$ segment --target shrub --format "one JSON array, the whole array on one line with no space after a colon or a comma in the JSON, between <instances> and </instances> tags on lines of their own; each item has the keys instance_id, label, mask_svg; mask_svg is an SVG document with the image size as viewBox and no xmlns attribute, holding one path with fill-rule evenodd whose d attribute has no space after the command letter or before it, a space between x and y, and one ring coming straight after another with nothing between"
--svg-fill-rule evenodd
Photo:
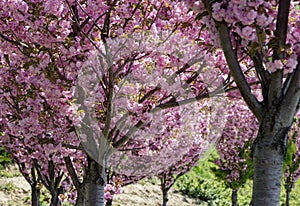
<instances>
[{"instance_id":1,"label":"shrub","mask_svg":"<svg viewBox=\"0 0 300 206\"><path fill-rule=\"evenodd\" d=\"M5 166L11 163L12 163L12 161L9 154L5 149L4 147L0 147L0 169L1 169Z\"/></svg>"},{"instance_id":2,"label":"shrub","mask_svg":"<svg viewBox=\"0 0 300 206\"><path fill-rule=\"evenodd\" d=\"M212 162L205 160L199 161L199 166L193 167L192 171L186 174L179 178L175 185L178 189L182 193L194 198L199 199L199 201L203 201L207 202L209 206L223 206L230 205L230 190L225 188L224 184L216 179L214 175L209 168L216 166Z\"/></svg>"}]
</instances>

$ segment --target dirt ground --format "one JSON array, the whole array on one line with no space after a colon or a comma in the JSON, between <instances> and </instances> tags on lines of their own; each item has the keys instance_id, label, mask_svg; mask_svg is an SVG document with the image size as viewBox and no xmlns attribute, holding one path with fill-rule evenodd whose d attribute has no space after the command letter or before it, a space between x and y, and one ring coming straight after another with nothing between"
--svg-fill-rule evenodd
<instances>
[{"instance_id":1,"label":"dirt ground","mask_svg":"<svg viewBox=\"0 0 300 206\"><path fill-rule=\"evenodd\" d=\"M149 182L145 182L147 183L140 184L128 185L128 186L124 188L123 193L119 195L114 198L113 206L161 206L162 201L162 197L159 185L154 185ZM196 200L195 200L182 195L176 190L177 189L171 188L168 195L168 206L205 206L208 205L203 203L198 205Z\"/></svg>"},{"instance_id":2,"label":"dirt ground","mask_svg":"<svg viewBox=\"0 0 300 206\"><path fill-rule=\"evenodd\" d=\"M162 202L162 197L160 187L157 181L151 181L143 180L137 184L129 185L123 188L122 194L117 195L114 197L113 206L160 206ZM0 177L0 206L30 206L30 186L25 179L21 176L16 176L16 172L17 168L13 167L5 169L8 175L13 177ZM168 206L203 206L208 205L204 203L200 204L195 200L185 196L180 193L173 187L169 192L169 198Z\"/></svg>"}]
</instances>

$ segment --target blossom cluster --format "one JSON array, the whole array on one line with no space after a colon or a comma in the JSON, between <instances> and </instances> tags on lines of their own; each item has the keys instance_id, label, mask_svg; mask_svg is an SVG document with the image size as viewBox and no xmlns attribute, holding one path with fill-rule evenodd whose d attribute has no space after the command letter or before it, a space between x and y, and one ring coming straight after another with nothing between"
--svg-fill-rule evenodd
<instances>
[{"instance_id":1,"label":"blossom cluster","mask_svg":"<svg viewBox=\"0 0 300 206\"><path fill-rule=\"evenodd\" d=\"M220 157L215 160L216 165L218 165L220 169L226 172L226 181L230 184L236 183L240 182L243 177L244 173L249 172L249 168L251 171L251 167L252 166L248 165L250 160L251 163L251 146L256 136L258 129L258 123L256 119L248 108L242 100L238 99L239 100L233 100L229 106L229 110L227 114L227 121L222 136L217 145L217 150Z\"/></svg>"},{"instance_id":2,"label":"blossom cluster","mask_svg":"<svg viewBox=\"0 0 300 206\"><path fill-rule=\"evenodd\" d=\"M133 149L146 144L147 149L141 150L138 154L151 155L163 161L161 167L155 171L162 172L169 165L176 162L183 154L201 153L202 149L190 149L194 144L193 135L199 137L197 145L203 146L201 137L191 131L196 130L200 121L191 109L179 110L172 108L161 112L160 105L188 99L194 99L201 94L208 95L207 88L215 78L205 78L202 60L215 61L212 55L208 56L208 45L200 49L200 44L209 45L209 32L199 32L193 15L182 1L117 1L115 6L108 1L98 1L92 0L83 2L56 0L34 0L28 1L10 0L0 2L0 104L1 132L5 133L0 141L8 150L19 165L22 173L32 185L37 179L32 171L36 168L43 184L49 185L46 181L50 175L60 180L62 175L66 177L68 173L65 163L65 158L70 156L72 165L81 181L84 177L84 169L87 165L86 156L90 148L82 148L84 134L78 134L76 128L88 114L81 110L83 106L90 108L93 113L95 122L91 125L95 134L101 134L107 125L106 117L109 101L109 69L113 67L113 90L114 96L112 116L109 129L112 135L109 143L116 143L126 136L131 127L142 121L146 124L121 149ZM97 66L102 65L97 74L101 79L93 89L89 83L95 79L86 78L80 79L80 72L95 62L89 58L102 52L106 55ZM65 198L74 200L72 181L63 180L60 186L71 193ZM86 98L83 105L79 104L77 85L86 88ZM151 111L156 108L163 116L155 120ZM121 173L132 174L136 168L129 168ZM124 124L120 121L128 111L129 117ZM138 160L149 168L153 166L147 161ZM172 160L174 149L178 149L178 157ZM192 157L185 161L195 161ZM192 141L183 141L190 137ZM189 120L188 114L194 116ZM53 164L55 170L49 169ZM219 74L215 71L212 75ZM163 153L165 158L160 158Z\"/></svg>"}]
</instances>

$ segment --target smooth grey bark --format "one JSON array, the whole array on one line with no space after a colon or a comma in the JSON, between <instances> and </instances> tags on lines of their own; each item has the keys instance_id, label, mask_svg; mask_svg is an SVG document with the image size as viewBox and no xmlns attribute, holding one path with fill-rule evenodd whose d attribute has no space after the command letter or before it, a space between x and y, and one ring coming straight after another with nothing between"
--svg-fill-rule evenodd
<instances>
[{"instance_id":1,"label":"smooth grey bark","mask_svg":"<svg viewBox=\"0 0 300 206\"><path fill-rule=\"evenodd\" d=\"M84 145L85 151L87 155L87 159L88 165L85 171L85 174L83 182L80 182L72 163L70 158L66 157L65 160L67 167L68 171L77 190L77 196L76 205L85 206L104 206L104 187L106 183L106 179L105 168L107 156L106 155L106 151L107 142L103 135L100 139L100 148L97 147L96 139L99 138L94 132L90 126L92 122L90 112L86 106L85 107L84 102L86 95L86 91L81 86L77 85L78 93L78 101L81 105L80 109L82 109L85 111L85 115L83 119L79 133L85 134L88 138L87 137L87 141L80 143ZM98 157L98 162L102 162L102 165L93 159Z\"/></svg>"},{"instance_id":2,"label":"smooth grey bark","mask_svg":"<svg viewBox=\"0 0 300 206\"><path fill-rule=\"evenodd\" d=\"M104 206L104 188L106 183L106 179L105 168L100 165L94 160L87 156L88 163L88 167L86 169L86 173L84 177L83 182L80 182L78 178L70 160L70 158L65 158L66 165L71 177L72 181L74 184L77 191L77 197L75 205L78 206Z\"/></svg>"},{"instance_id":3,"label":"smooth grey bark","mask_svg":"<svg viewBox=\"0 0 300 206\"><path fill-rule=\"evenodd\" d=\"M224 22L220 23L216 22L217 28L219 32L222 47L226 60L231 72L231 74L234 78L235 83L236 83L239 90L248 107L249 107L258 120L262 119L262 106L261 104L253 93L251 92L251 88L247 81L245 76L240 66L239 62L235 53L232 45L228 27L227 26Z\"/></svg>"},{"instance_id":4,"label":"smooth grey bark","mask_svg":"<svg viewBox=\"0 0 300 206\"><path fill-rule=\"evenodd\" d=\"M85 187L85 197L86 197L85 201L85 205L88 206L104 206L104 188L106 183L106 179L105 168L94 160L89 157L88 158L88 165L85 183L84 185Z\"/></svg>"},{"instance_id":5,"label":"smooth grey bark","mask_svg":"<svg viewBox=\"0 0 300 206\"><path fill-rule=\"evenodd\" d=\"M231 199L232 203L232 206L237 206L238 198L238 189L232 189Z\"/></svg>"},{"instance_id":6,"label":"smooth grey bark","mask_svg":"<svg viewBox=\"0 0 300 206\"><path fill-rule=\"evenodd\" d=\"M80 181L73 166L70 158L68 157L65 158L65 162L69 173L73 183L74 184L77 191L77 193L76 206L104 206L104 187L106 183L105 180L106 180L105 173L105 168L100 165L94 160L88 156L87 155L88 164L85 175L82 183Z\"/></svg>"},{"instance_id":7,"label":"smooth grey bark","mask_svg":"<svg viewBox=\"0 0 300 206\"><path fill-rule=\"evenodd\" d=\"M252 196L253 206L258 206L262 205L267 206L275 206L280 204L280 195L282 174L282 170L284 158L286 147L286 143L288 128L265 128L263 122L260 127L259 133L257 139L254 146L253 161L254 165L253 188L253 192Z\"/></svg>"}]
</instances>

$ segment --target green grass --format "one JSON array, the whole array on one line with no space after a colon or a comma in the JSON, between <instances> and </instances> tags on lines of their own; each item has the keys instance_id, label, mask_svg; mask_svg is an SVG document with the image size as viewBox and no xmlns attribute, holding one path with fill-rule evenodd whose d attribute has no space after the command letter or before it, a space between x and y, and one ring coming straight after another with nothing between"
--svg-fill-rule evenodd
<instances>
[{"instance_id":1,"label":"green grass","mask_svg":"<svg viewBox=\"0 0 300 206\"><path fill-rule=\"evenodd\" d=\"M15 177L22 176L20 172L19 172L17 168L13 168L16 166L14 165L10 165L4 169L0 169L0 177L9 178Z\"/></svg>"},{"instance_id":2,"label":"green grass","mask_svg":"<svg viewBox=\"0 0 300 206\"><path fill-rule=\"evenodd\" d=\"M230 190L226 189L224 183L220 182L214 175L210 170L210 167L214 167L213 163L207 160L199 161L199 166L193 167L192 171L184 175L176 181L175 187L184 194L197 199L201 202L202 201L207 202L211 206L225 206L230 205Z\"/></svg>"},{"instance_id":3,"label":"green grass","mask_svg":"<svg viewBox=\"0 0 300 206\"><path fill-rule=\"evenodd\" d=\"M12 182L7 182L3 184L0 184L0 191L7 192L5 193L10 193L14 191L15 191L16 187Z\"/></svg>"},{"instance_id":4,"label":"green grass","mask_svg":"<svg viewBox=\"0 0 300 206\"><path fill-rule=\"evenodd\" d=\"M194 198L199 199L199 202L203 201L207 202L209 206L224 206L231 205L231 193L230 189L226 188L224 183L218 178L215 177L213 173L210 169L214 164L207 160L202 160L204 161L199 161L199 165L193 168L192 171L184 175L176 182L175 187L182 193ZM251 200L252 190L252 180L248 180L244 186L238 191L238 206L248 206ZM300 205L300 181L297 181L291 193L290 198L290 206L296 206ZM281 202L280 206L285 206L285 191L282 183L281 192Z\"/></svg>"},{"instance_id":5,"label":"green grass","mask_svg":"<svg viewBox=\"0 0 300 206\"><path fill-rule=\"evenodd\" d=\"M7 152L6 151L4 147L0 146L0 177L4 177L8 178L18 176L20 176L20 174L19 172L15 172L17 170L13 169L15 170L8 169L13 166L13 162L10 157L9 153ZM12 172L13 170L14 172Z\"/></svg>"}]
</instances>

